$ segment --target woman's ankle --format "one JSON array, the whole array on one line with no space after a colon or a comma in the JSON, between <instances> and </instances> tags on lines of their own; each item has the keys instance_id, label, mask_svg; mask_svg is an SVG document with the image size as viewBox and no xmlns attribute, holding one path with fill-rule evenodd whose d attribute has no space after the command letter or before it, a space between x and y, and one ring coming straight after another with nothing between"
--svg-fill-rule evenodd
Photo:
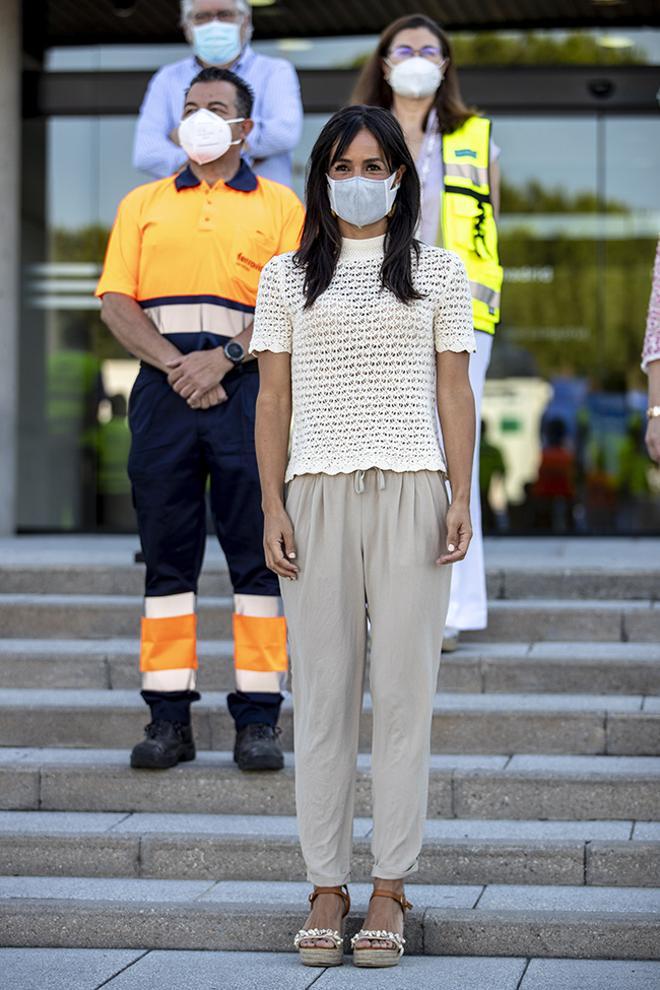
<instances>
[{"instance_id":1,"label":"woman's ankle","mask_svg":"<svg viewBox=\"0 0 660 990\"><path fill-rule=\"evenodd\" d=\"M399 894L403 892L405 883L404 879L388 880L373 877L373 883L374 889L384 890Z\"/></svg>"}]
</instances>

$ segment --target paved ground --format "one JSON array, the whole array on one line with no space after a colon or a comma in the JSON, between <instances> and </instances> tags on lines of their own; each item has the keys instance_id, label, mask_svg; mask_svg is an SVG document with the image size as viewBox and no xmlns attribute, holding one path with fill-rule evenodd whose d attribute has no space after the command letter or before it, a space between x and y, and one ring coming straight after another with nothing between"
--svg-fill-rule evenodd
<instances>
[{"instance_id":1,"label":"paved ground","mask_svg":"<svg viewBox=\"0 0 660 990\"><path fill-rule=\"evenodd\" d=\"M557 568L575 567L580 568L599 567L641 569L658 567L658 541L650 538L560 538L493 538L485 539L486 562L488 567L537 567L541 562L544 567ZM58 535L0 538L0 564L29 566L37 564L60 565L89 564L91 560L99 564L106 563L116 565L131 562L138 543L136 536L102 535L78 536ZM216 540L210 538L207 542L206 565L211 566L223 560Z\"/></svg>"},{"instance_id":2,"label":"paved ground","mask_svg":"<svg viewBox=\"0 0 660 990\"><path fill-rule=\"evenodd\" d=\"M13 990L165 990L252 990L256 988L284 990L350 990L474 990L657 990L660 986L660 963L640 961L604 961L471 957L404 958L399 967L388 971L355 970L348 956L343 967L321 970L301 967L294 954L115 950L0 949L0 964L4 986Z\"/></svg>"}]
</instances>

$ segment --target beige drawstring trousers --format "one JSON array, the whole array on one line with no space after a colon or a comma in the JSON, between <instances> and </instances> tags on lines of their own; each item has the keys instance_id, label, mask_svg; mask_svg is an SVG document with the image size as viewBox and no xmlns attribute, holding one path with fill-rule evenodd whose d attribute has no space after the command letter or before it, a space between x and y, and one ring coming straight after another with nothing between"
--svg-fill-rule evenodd
<instances>
[{"instance_id":1,"label":"beige drawstring trousers","mask_svg":"<svg viewBox=\"0 0 660 990\"><path fill-rule=\"evenodd\" d=\"M397 880L416 872L427 806L431 722L450 585L450 566L436 566L435 561L446 548L447 497L442 473L433 471L397 472L372 469L351 474L297 476L288 486L285 505L293 523L300 572L296 581L280 580L289 637L293 691L296 799L300 838L309 881L316 885L338 885L349 881L359 724L364 684L368 618L371 630L370 683L373 711L372 760L373 876Z\"/></svg>"}]
</instances>

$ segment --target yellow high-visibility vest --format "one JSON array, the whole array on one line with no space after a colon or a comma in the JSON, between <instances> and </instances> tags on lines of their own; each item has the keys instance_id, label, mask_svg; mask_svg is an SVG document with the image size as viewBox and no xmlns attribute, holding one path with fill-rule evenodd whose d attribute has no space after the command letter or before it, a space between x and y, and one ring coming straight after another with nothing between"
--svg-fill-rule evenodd
<instances>
[{"instance_id":1,"label":"yellow high-visibility vest","mask_svg":"<svg viewBox=\"0 0 660 990\"><path fill-rule=\"evenodd\" d=\"M465 264L470 282L475 329L493 334L500 319L500 299L503 271L499 261L497 230L490 194L489 166L491 121L486 118L473 116L454 132L442 135L442 149L444 168L444 184L440 225L442 246L457 253Z\"/></svg>"}]
</instances>

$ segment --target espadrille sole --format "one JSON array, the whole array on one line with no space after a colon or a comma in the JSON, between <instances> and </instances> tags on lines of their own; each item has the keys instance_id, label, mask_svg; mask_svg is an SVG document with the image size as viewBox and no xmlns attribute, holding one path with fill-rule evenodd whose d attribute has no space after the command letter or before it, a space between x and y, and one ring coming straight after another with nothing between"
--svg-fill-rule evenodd
<instances>
[{"instance_id":1,"label":"espadrille sole","mask_svg":"<svg viewBox=\"0 0 660 990\"><path fill-rule=\"evenodd\" d=\"M334 949L328 948L299 948L298 950L301 961L303 965L313 967L324 967L337 966L343 964L343 948Z\"/></svg>"},{"instance_id":2,"label":"espadrille sole","mask_svg":"<svg viewBox=\"0 0 660 990\"><path fill-rule=\"evenodd\" d=\"M353 951L353 963L356 967L373 968L383 968L396 966L402 957L398 950L384 949L359 949Z\"/></svg>"}]
</instances>

